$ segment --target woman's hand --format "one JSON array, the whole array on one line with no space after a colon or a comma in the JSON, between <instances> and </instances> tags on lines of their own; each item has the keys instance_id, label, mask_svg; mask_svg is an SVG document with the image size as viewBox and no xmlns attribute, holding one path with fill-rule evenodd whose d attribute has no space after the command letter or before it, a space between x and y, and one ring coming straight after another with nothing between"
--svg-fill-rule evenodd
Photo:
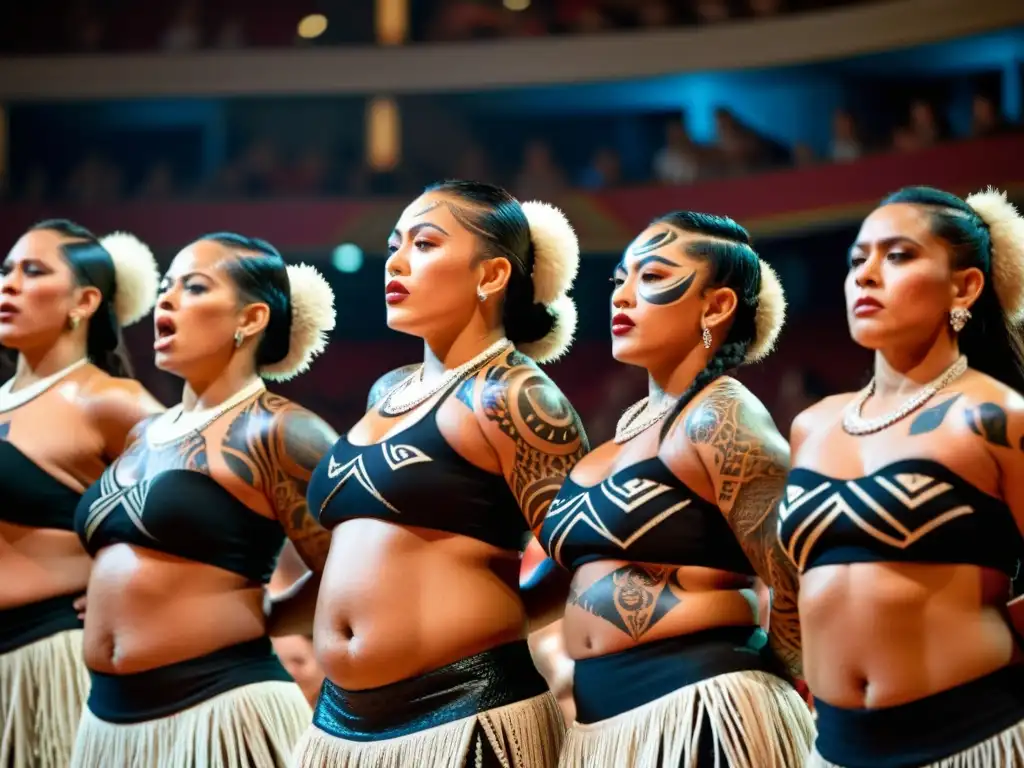
<instances>
[{"instance_id":1,"label":"woman's hand","mask_svg":"<svg viewBox=\"0 0 1024 768\"><path fill-rule=\"evenodd\" d=\"M73 607L76 611L78 620L84 621L87 604L87 596L84 594L74 600Z\"/></svg>"}]
</instances>

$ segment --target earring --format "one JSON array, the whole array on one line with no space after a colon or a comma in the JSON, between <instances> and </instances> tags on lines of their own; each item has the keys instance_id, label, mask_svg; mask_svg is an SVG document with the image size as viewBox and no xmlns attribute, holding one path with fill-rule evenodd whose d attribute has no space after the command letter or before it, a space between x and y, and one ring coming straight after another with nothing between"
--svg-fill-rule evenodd
<instances>
[{"instance_id":1,"label":"earring","mask_svg":"<svg viewBox=\"0 0 1024 768\"><path fill-rule=\"evenodd\" d=\"M712 344L712 335L710 330L705 326L702 330L702 339L703 345L705 349L710 349Z\"/></svg>"},{"instance_id":2,"label":"earring","mask_svg":"<svg viewBox=\"0 0 1024 768\"><path fill-rule=\"evenodd\" d=\"M245 337L241 330L236 330L234 337L234 346L239 349L243 342Z\"/></svg>"},{"instance_id":3,"label":"earring","mask_svg":"<svg viewBox=\"0 0 1024 768\"><path fill-rule=\"evenodd\" d=\"M476 293L477 298L481 303L487 300L487 295L479 286Z\"/></svg>"},{"instance_id":4,"label":"earring","mask_svg":"<svg viewBox=\"0 0 1024 768\"><path fill-rule=\"evenodd\" d=\"M80 324L80 317L76 315L70 315L68 320L70 329L71 331L77 330Z\"/></svg>"},{"instance_id":5,"label":"earring","mask_svg":"<svg viewBox=\"0 0 1024 768\"><path fill-rule=\"evenodd\" d=\"M955 333L960 333L972 316L969 310L960 306L951 310L949 321Z\"/></svg>"}]
</instances>

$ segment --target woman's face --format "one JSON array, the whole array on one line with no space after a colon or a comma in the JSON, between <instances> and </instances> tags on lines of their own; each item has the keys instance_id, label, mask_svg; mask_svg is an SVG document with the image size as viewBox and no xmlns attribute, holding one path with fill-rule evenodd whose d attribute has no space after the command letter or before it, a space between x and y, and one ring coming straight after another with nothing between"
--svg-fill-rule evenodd
<instances>
[{"instance_id":1,"label":"woman's face","mask_svg":"<svg viewBox=\"0 0 1024 768\"><path fill-rule=\"evenodd\" d=\"M856 343L868 349L905 348L929 344L947 324L950 311L963 287L959 275L952 270L947 245L932 234L928 211L924 207L897 202L878 208L865 219L849 255L850 267L845 283L846 309L851 336Z\"/></svg>"},{"instance_id":2,"label":"woman's face","mask_svg":"<svg viewBox=\"0 0 1024 768\"><path fill-rule=\"evenodd\" d=\"M236 287L227 271L227 264L239 256L219 243L201 240L186 247L176 256L161 283L154 317L155 337L155 367L183 378L211 377L227 366L235 350L234 335L244 322L244 308L240 303Z\"/></svg>"},{"instance_id":3,"label":"woman's face","mask_svg":"<svg viewBox=\"0 0 1024 768\"><path fill-rule=\"evenodd\" d=\"M698 238L666 224L655 224L640 234L627 250L614 271L611 304L612 352L616 360L652 370L679 361L701 341L705 302L703 287L708 275L707 265L701 260L688 256L686 247Z\"/></svg>"},{"instance_id":4,"label":"woman's face","mask_svg":"<svg viewBox=\"0 0 1024 768\"><path fill-rule=\"evenodd\" d=\"M0 265L0 345L14 349L25 349L53 343L69 326L70 316L77 315L83 323L91 313L89 303L83 300L85 291L95 293L93 305L99 302L98 289L85 289L78 286L71 266L60 250L60 245L72 241L57 232L46 230L37 230L26 233L20 238Z\"/></svg>"},{"instance_id":5,"label":"woman's face","mask_svg":"<svg viewBox=\"0 0 1024 768\"><path fill-rule=\"evenodd\" d=\"M423 338L466 326L480 303L477 294L484 270L479 237L461 224L451 209L464 207L462 203L440 193L423 194L406 208L396 225L388 242L389 257L386 263L385 288L388 326L394 330Z\"/></svg>"}]
</instances>

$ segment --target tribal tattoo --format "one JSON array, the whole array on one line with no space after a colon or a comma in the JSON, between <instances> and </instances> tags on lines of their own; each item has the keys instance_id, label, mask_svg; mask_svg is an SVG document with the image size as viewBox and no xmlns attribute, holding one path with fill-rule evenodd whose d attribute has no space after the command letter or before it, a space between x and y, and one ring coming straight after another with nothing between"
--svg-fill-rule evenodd
<instances>
[{"instance_id":1,"label":"tribal tattoo","mask_svg":"<svg viewBox=\"0 0 1024 768\"><path fill-rule=\"evenodd\" d=\"M1006 412L1001 406L991 402L986 402L965 411L965 418L968 426L976 434L984 438L987 442L1000 447L1011 448L1008 436L1008 417Z\"/></svg>"},{"instance_id":2,"label":"tribal tattoo","mask_svg":"<svg viewBox=\"0 0 1024 768\"><path fill-rule=\"evenodd\" d=\"M372 386L368 395L367 410L371 410L381 402L388 392L415 372L420 366L416 364L410 364L391 371L378 379ZM387 417L393 417L379 409L377 414Z\"/></svg>"},{"instance_id":3,"label":"tribal tattoo","mask_svg":"<svg viewBox=\"0 0 1024 768\"><path fill-rule=\"evenodd\" d=\"M641 281L638 290L638 295L648 303L661 306L672 304L686 295L695 280L696 272L692 271L687 274L667 279L660 279L653 282ZM682 264L654 252L664 247L678 239L678 233L672 230L656 234L644 243L630 249L630 253L637 259L633 269L638 273L652 263L675 269L683 268ZM616 267L615 272L628 272L624 259Z\"/></svg>"},{"instance_id":4,"label":"tribal tattoo","mask_svg":"<svg viewBox=\"0 0 1024 768\"><path fill-rule=\"evenodd\" d=\"M574 465L590 449L581 421L564 394L527 358L514 350L505 360L487 371L481 398L484 416L515 443L515 458L505 472L510 487L531 528L536 529L542 522L547 509Z\"/></svg>"},{"instance_id":5,"label":"tribal tattoo","mask_svg":"<svg viewBox=\"0 0 1024 768\"><path fill-rule=\"evenodd\" d=\"M330 544L330 533L322 528L308 509L306 498L307 487L314 469L336 440L334 431L315 415L279 396L266 392L240 410L229 426L221 447L226 464L234 474L248 485L260 491L269 501L285 532L306 564L317 573L323 570Z\"/></svg>"},{"instance_id":6,"label":"tribal tattoo","mask_svg":"<svg viewBox=\"0 0 1024 768\"><path fill-rule=\"evenodd\" d=\"M637 642L682 601L673 590L683 590L677 579L678 568L673 567L651 566L628 564L599 579L581 592L571 589L569 603L611 623Z\"/></svg>"},{"instance_id":7,"label":"tribal tattoo","mask_svg":"<svg viewBox=\"0 0 1024 768\"><path fill-rule=\"evenodd\" d=\"M929 433L937 429L943 422L953 404L960 398L962 394L958 393L940 403L921 412L911 423L909 432L911 436Z\"/></svg>"},{"instance_id":8,"label":"tribal tattoo","mask_svg":"<svg viewBox=\"0 0 1024 768\"><path fill-rule=\"evenodd\" d=\"M755 412L748 400L751 396L736 382L724 380L712 388L686 419L685 428L687 437L703 456L715 483L719 506L757 574L773 591L770 638L772 646L780 658L797 677L801 677L800 628L797 608L798 576L779 542L777 532L777 505L783 493L788 469L788 454L784 440L775 432L766 415Z\"/></svg>"},{"instance_id":9,"label":"tribal tattoo","mask_svg":"<svg viewBox=\"0 0 1024 768\"><path fill-rule=\"evenodd\" d=\"M0 424L0 440L6 440L10 430L10 421Z\"/></svg>"}]
</instances>

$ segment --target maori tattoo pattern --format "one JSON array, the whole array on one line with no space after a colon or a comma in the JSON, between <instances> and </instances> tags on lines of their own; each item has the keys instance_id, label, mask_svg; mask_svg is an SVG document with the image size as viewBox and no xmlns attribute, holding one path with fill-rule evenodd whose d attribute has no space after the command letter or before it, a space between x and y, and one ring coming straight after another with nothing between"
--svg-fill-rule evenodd
<instances>
[{"instance_id":1,"label":"maori tattoo pattern","mask_svg":"<svg viewBox=\"0 0 1024 768\"><path fill-rule=\"evenodd\" d=\"M676 277L667 281L658 281L654 283L641 283L637 293L648 303L661 306L671 304L682 298L689 290L696 276L696 271L688 274ZM635 271L639 272L648 265L654 263L671 268L682 268L681 264L653 253L678 239L678 233L674 230L667 230L653 236L645 242L631 249L631 254L638 258L634 266ZM624 260L616 266L616 271L628 272Z\"/></svg>"},{"instance_id":2,"label":"maori tattoo pattern","mask_svg":"<svg viewBox=\"0 0 1024 768\"><path fill-rule=\"evenodd\" d=\"M921 412L911 423L909 431L910 436L932 432L940 426L946 417L952 405L960 398L962 394L958 393L940 403Z\"/></svg>"},{"instance_id":3,"label":"maori tattoo pattern","mask_svg":"<svg viewBox=\"0 0 1024 768\"><path fill-rule=\"evenodd\" d=\"M986 402L965 411L965 417L967 424L972 431L994 445L1009 448L1008 429L1008 417L1004 409L995 403ZM1021 445L1024 447L1024 440Z\"/></svg>"},{"instance_id":4,"label":"maori tattoo pattern","mask_svg":"<svg viewBox=\"0 0 1024 768\"><path fill-rule=\"evenodd\" d=\"M473 399L477 376L471 376L460 384L456 393L456 399L464 404L472 411L474 407L474 401Z\"/></svg>"},{"instance_id":5,"label":"maori tattoo pattern","mask_svg":"<svg viewBox=\"0 0 1024 768\"><path fill-rule=\"evenodd\" d=\"M282 397L266 392L238 412L229 427L222 445L223 458L231 471L248 485L262 492L270 502L277 518L307 565L319 574L325 564L331 536L310 513L306 500L307 487L313 471L321 458L329 451L334 441L333 432L319 418Z\"/></svg>"},{"instance_id":6,"label":"maori tattoo pattern","mask_svg":"<svg viewBox=\"0 0 1024 768\"><path fill-rule=\"evenodd\" d=\"M370 390L367 403L367 411L378 405L384 397L390 390L416 371L419 366L415 364L410 364L394 370L386 374L376 381ZM379 414L388 418L394 417L378 409Z\"/></svg>"},{"instance_id":7,"label":"maori tattoo pattern","mask_svg":"<svg viewBox=\"0 0 1024 768\"><path fill-rule=\"evenodd\" d=\"M677 580L678 569L674 567L627 564L600 579L581 592L570 591L569 603L611 623L637 642L681 602L672 589L682 589Z\"/></svg>"},{"instance_id":8,"label":"maori tattoo pattern","mask_svg":"<svg viewBox=\"0 0 1024 768\"><path fill-rule=\"evenodd\" d=\"M531 528L536 529L543 520L546 510L574 465L589 448L580 419L562 393L530 360L514 350L505 360L487 371L482 394L483 412L487 419L495 423L502 432L515 442L515 463L506 473L509 484Z\"/></svg>"},{"instance_id":9,"label":"maori tattoo pattern","mask_svg":"<svg viewBox=\"0 0 1024 768\"><path fill-rule=\"evenodd\" d=\"M712 475L717 489L719 506L756 572L773 589L770 641L778 656L796 676L800 677L800 629L797 609L798 577L778 540L777 529L777 504L784 490L789 460L782 446L771 445L771 434L762 439L759 427L745 402L746 394L737 383L726 380L714 386L686 419L686 436L704 454L710 453L713 459Z\"/></svg>"},{"instance_id":10,"label":"maori tattoo pattern","mask_svg":"<svg viewBox=\"0 0 1024 768\"><path fill-rule=\"evenodd\" d=\"M10 421L0 424L0 440L6 440L10 430Z\"/></svg>"}]
</instances>

